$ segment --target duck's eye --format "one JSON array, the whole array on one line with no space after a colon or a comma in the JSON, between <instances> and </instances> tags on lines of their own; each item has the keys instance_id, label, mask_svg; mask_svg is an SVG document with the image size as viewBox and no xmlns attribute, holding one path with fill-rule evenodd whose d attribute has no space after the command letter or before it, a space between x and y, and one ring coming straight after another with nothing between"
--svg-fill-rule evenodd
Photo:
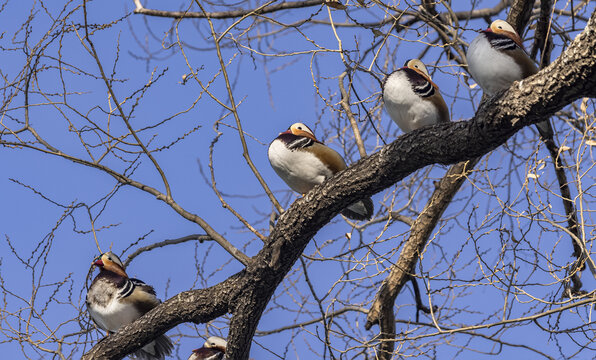
<instances>
[{"instance_id":1,"label":"duck's eye","mask_svg":"<svg viewBox=\"0 0 596 360\"><path fill-rule=\"evenodd\" d=\"M300 126L298 126L297 129L302 130L302 127Z\"/></svg>"},{"instance_id":2,"label":"duck's eye","mask_svg":"<svg viewBox=\"0 0 596 360\"><path fill-rule=\"evenodd\" d=\"M503 29L502 26L498 26L499 29Z\"/></svg>"},{"instance_id":3,"label":"duck's eye","mask_svg":"<svg viewBox=\"0 0 596 360\"><path fill-rule=\"evenodd\" d=\"M112 261L112 258L110 257L108 257L108 260Z\"/></svg>"},{"instance_id":4,"label":"duck's eye","mask_svg":"<svg viewBox=\"0 0 596 360\"><path fill-rule=\"evenodd\" d=\"M211 346L215 347L217 345L215 343L211 343Z\"/></svg>"}]
</instances>

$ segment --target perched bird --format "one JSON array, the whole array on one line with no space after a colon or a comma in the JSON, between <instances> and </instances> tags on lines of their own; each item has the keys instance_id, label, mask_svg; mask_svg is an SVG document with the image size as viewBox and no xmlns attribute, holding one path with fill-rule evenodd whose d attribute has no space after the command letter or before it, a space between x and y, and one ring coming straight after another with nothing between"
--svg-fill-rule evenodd
<instances>
[{"instance_id":1,"label":"perched bird","mask_svg":"<svg viewBox=\"0 0 596 360\"><path fill-rule=\"evenodd\" d=\"M347 167L342 157L335 151L316 139L312 130L302 123L294 123L287 131L283 132L270 144L268 152L269 161L277 174L295 191L304 194L331 176ZM367 198L353 203L342 211L343 216L356 220L362 220L372 218L374 207L371 199Z\"/></svg>"},{"instance_id":2,"label":"perched bird","mask_svg":"<svg viewBox=\"0 0 596 360\"><path fill-rule=\"evenodd\" d=\"M513 82L535 74L539 70L525 51L520 37L510 24L503 20L495 20L488 29L484 30L471 42L466 55L468 63L469 72L486 94L491 95L508 88Z\"/></svg>"},{"instance_id":3,"label":"perched bird","mask_svg":"<svg viewBox=\"0 0 596 360\"><path fill-rule=\"evenodd\" d=\"M514 81L521 80L538 72L536 65L525 51L520 36L510 24L503 20L495 20L486 30L482 30L478 36L471 42L466 55L470 74L487 95L493 95L498 92L509 88ZM536 124L542 138L553 136L546 120Z\"/></svg>"},{"instance_id":4,"label":"perched bird","mask_svg":"<svg viewBox=\"0 0 596 360\"><path fill-rule=\"evenodd\" d=\"M187 360L219 360L226 359L225 355L227 344L225 340L219 337L215 336L210 336L201 348L193 350L191 355Z\"/></svg>"},{"instance_id":5,"label":"perched bird","mask_svg":"<svg viewBox=\"0 0 596 360\"><path fill-rule=\"evenodd\" d=\"M110 334L115 332L121 327L134 321L159 304L160 300L156 298L156 294L153 287L137 279L129 278L120 259L111 252L106 252L95 259L92 264L98 267L100 272L93 280L88 290L86 300L87 308L92 319L97 326ZM149 360L164 359L166 355L170 355L173 348L172 344L167 336L161 335L133 354L136 358Z\"/></svg>"},{"instance_id":6,"label":"perched bird","mask_svg":"<svg viewBox=\"0 0 596 360\"><path fill-rule=\"evenodd\" d=\"M383 84L383 98L385 107L390 116L403 132L409 132L424 126L432 125L442 122L448 122L450 119L448 108L436 84L433 83L425 66L419 59L412 59L405 62L404 66L387 76Z\"/></svg>"}]
</instances>

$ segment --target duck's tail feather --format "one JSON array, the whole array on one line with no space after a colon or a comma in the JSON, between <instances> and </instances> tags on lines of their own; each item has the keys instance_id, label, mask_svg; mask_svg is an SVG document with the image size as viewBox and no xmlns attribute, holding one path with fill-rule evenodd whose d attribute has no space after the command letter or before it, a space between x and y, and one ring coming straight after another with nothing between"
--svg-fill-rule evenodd
<instances>
[{"instance_id":1,"label":"duck's tail feather","mask_svg":"<svg viewBox=\"0 0 596 360\"><path fill-rule=\"evenodd\" d=\"M361 200L352 204L343 210L341 211L342 215L354 220L367 220L371 218L373 214L374 210L374 206L371 198L367 198L362 200Z\"/></svg>"}]
</instances>

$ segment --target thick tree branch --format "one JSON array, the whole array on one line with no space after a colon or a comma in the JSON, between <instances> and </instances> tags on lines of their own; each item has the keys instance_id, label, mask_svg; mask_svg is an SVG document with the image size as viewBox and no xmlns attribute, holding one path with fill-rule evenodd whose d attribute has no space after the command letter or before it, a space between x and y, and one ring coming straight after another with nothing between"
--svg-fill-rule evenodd
<instances>
[{"instance_id":1,"label":"thick tree branch","mask_svg":"<svg viewBox=\"0 0 596 360\"><path fill-rule=\"evenodd\" d=\"M249 263L246 269L212 288L181 293L170 299L135 322L122 328L118 333L97 344L83 359L118 358L137 349L144 343L182 322L207 322L226 312L232 313L228 339L228 356L233 359L247 360L253 335L262 313L273 293L316 233L345 207L357 199L370 196L394 184L418 169L434 163L450 164L479 157L501 145L522 128L542 120L580 97L596 97L596 15L592 14L586 29L574 40L562 56L536 75L515 84L501 97L490 99L482 104L473 120L440 124L410 132L316 187L303 197L295 201L290 208L281 215L263 248Z\"/></svg>"},{"instance_id":2,"label":"thick tree branch","mask_svg":"<svg viewBox=\"0 0 596 360\"><path fill-rule=\"evenodd\" d=\"M552 9L554 5L552 0L541 0L540 9L540 14L536 24L535 39L530 52L530 58L536 58L539 50L541 54L539 63L541 68L547 65L550 60L550 55L552 48L552 44L551 20Z\"/></svg>"},{"instance_id":3,"label":"thick tree branch","mask_svg":"<svg viewBox=\"0 0 596 360\"><path fill-rule=\"evenodd\" d=\"M510 11L508 15L507 20L520 35L522 35L527 26L531 16L533 7L535 0L515 0L511 7Z\"/></svg>"}]
</instances>

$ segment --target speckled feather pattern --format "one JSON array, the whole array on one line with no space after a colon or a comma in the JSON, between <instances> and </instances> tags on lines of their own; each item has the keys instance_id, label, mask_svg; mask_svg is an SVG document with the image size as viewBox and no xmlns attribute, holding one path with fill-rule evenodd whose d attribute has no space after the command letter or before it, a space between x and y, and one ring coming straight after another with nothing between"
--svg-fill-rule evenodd
<instances>
[{"instance_id":1,"label":"speckled feather pattern","mask_svg":"<svg viewBox=\"0 0 596 360\"><path fill-rule=\"evenodd\" d=\"M159 304L160 300L156 296L154 288L137 279L131 279L112 272L102 269L93 281L88 291L86 301L89 314L96 325L100 328L111 333L115 332L121 327L134 321ZM146 345L134 354L137 358L148 360L164 359L166 355L171 353L173 345L167 336L162 335Z\"/></svg>"}]
</instances>

